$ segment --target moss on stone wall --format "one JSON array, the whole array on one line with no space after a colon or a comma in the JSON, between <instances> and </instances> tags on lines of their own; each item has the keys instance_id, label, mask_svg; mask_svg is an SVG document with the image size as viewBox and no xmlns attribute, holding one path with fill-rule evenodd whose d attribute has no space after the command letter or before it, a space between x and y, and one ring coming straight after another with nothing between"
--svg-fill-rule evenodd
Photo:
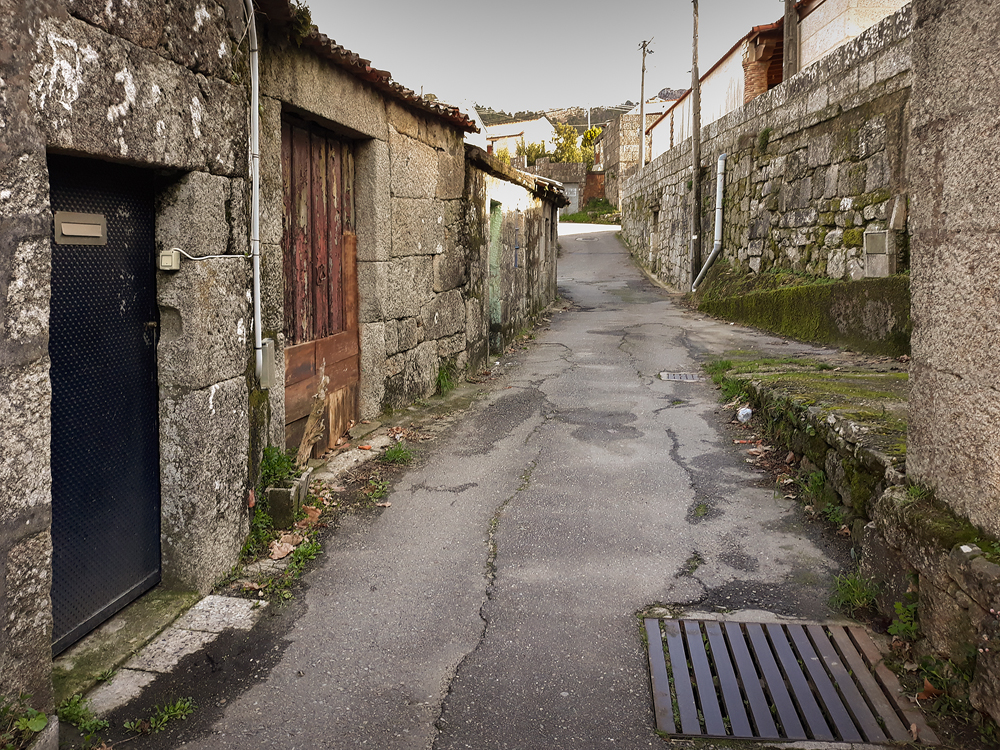
<instances>
[{"instance_id":1,"label":"moss on stone wall","mask_svg":"<svg viewBox=\"0 0 1000 750\"><path fill-rule=\"evenodd\" d=\"M911 333L909 276L894 276L889 278L819 284L806 284L762 291L738 292L736 296L720 296L706 292L697 308L709 314L801 340L847 348L857 351L895 356L909 353ZM780 274L759 274L758 277L773 276L776 283Z\"/></svg>"},{"instance_id":2,"label":"moss on stone wall","mask_svg":"<svg viewBox=\"0 0 1000 750\"><path fill-rule=\"evenodd\" d=\"M863 244L863 240L864 230L860 228L851 228L845 230L843 236L843 244L847 247L861 247Z\"/></svg>"}]
</instances>

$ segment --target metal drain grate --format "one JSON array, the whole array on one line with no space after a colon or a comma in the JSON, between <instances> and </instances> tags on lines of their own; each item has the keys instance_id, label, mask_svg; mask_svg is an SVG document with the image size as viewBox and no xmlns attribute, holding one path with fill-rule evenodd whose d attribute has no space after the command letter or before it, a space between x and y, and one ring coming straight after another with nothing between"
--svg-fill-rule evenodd
<instances>
[{"instance_id":1,"label":"metal drain grate","mask_svg":"<svg viewBox=\"0 0 1000 750\"><path fill-rule=\"evenodd\" d=\"M659 375L659 379L667 381L699 381L699 375L692 373L675 373L661 372Z\"/></svg>"},{"instance_id":2,"label":"metal drain grate","mask_svg":"<svg viewBox=\"0 0 1000 750\"><path fill-rule=\"evenodd\" d=\"M770 624L646 618L644 622L648 638L650 667L657 728L666 734L688 736L859 742L914 741L914 731L922 744L940 744L917 710L900 702L900 686L893 673L883 665L878 649L862 628L795 624Z\"/></svg>"}]
</instances>

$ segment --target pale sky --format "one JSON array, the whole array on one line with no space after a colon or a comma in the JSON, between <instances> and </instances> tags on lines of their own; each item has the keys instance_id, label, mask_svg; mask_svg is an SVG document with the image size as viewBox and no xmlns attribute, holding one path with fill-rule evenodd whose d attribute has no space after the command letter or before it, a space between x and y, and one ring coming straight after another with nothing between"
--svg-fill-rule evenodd
<instances>
[{"instance_id":1,"label":"pale sky","mask_svg":"<svg viewBox=\"0 0 1000 750\"><path fill-rule=\"evenodd\" d=\"M433 93L446 102L460 104L466 100L508 111L611 105L639 100L641 65L640 42L651 37L654 54L647 56L646 89L648 98L664 87L687 89L691 83L692 0L584 0L575 3L546 0L500 0L492 3L449 0L352 0L308 0L314 22L320 31L383 70L389 70L396 81L417 92ZM702 74L754 26L772 23L784 15L783 0L700 0L699 68Z\"/></svg>"}]
</instances>

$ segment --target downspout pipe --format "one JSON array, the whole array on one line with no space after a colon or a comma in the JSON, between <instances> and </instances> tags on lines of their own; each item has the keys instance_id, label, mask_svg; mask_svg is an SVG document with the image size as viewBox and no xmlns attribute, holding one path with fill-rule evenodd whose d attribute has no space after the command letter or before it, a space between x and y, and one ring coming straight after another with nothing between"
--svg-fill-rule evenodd
<instances>
[{"instance_id":1,"label":"downspout pipe","mask_svg":"<svg viewBox=\"0 0 1000 750\"><path fill-rule=\"evenodd\" d=\"M723 223L724 224L723 212L725 177L725 167L728 155L724 153L718 158L717 174L716 210L714 246L710 255L692 285L692 292L696 291L698 286L714 261L722 250Z\"/></svg>"},{"instance_id":2,"label":"downspout pipe","mask_svg":"<svg viewBox=\"0 0 1000 750\"><path fill-rule=\"evenodd\" d=\"M253 319L255 358L255 376L261 380L263 362L260 254L260 184L259 113L259 51L253 4L253 0L244 0L245 4L250 43L251 111L250 128L251 212L250 242L252 259L253 307Z\"/></svg>"}]
</instances>

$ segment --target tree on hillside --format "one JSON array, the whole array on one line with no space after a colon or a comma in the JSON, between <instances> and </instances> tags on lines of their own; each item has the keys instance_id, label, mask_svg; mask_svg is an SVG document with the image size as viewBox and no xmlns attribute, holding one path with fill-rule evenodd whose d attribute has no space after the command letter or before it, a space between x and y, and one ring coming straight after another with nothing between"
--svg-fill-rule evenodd
<instances>
[{"instance_id":1,"label":"tree on hillside","mask_svg":"<svg viewBox=\"0 0 1000 750\"><path fill-rule=\"evenodd\" d=\"M575 126L559 123L554 124L555 132L555 152L552 158L552 162L575 163L582 162L583 159L581 151L577 144L579 136Z\"/></svg>"}]
</instances>

